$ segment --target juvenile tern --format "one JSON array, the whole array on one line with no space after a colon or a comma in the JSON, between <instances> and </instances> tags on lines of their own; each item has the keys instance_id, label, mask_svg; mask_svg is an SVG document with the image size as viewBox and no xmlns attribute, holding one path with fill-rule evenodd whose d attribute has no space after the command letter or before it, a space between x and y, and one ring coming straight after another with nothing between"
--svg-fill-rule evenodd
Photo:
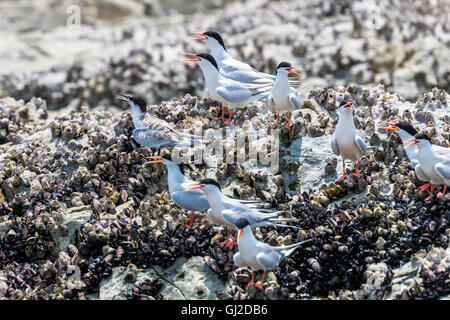
<instances>
[{"instance_id":1,"label":"juvenile tern","mask_svg":"<svg viewBox=\"0 0 450 320\"><path fill-rule=\"evenodd\" d=\"M217 61L209 54L204 53L200 54L186 53L184 54L194 58L189 59L185 59L185 61L194 61L198 63L203 73L208 94L213 99L222 102L223 106L222 111L222 115L215 120L217 120L224 117L226 106L230 108L230 112L229 119L223 123L227 125L231 120L233 109L243 108L253 101L259 100L267 96L268 94L267 90L260 90L256 88L252 88L246 84L224 77L219 71Z\"/></svg>"},{"instance_id":2,"label":"juvenile tern","mask_svg":"<svg viewBox=\"0 0 450 320\"><path fill-rule=\"evenodd\" d=\"M209 143L209 141L203 139L199 136L177 132L166 122L148 113L145 100L141 97L119 93L117 99L127 102L132 107L132 117L135 128L132 133L132 137L140 144L147 147L153 148L183 146L192 146L195 142L203 144Z\"/></svg>"},{"instance_id":3,"label":"juvenile tern","mask_svg":"<svg viewBox=\"0 0 450 320\"><path fill-rule=\"evenodd\" d=\"M332 150L337 155L341 155L343 162L343 173L338 181L344 180L347 176L345 169L345 160L347 159L355 161L358 160L356 172L352 174L360 179L359 168L359 160L367 151L367 147L362 134L354 125L352 102L344 100L340 105L339 112L339 119L335 130L332 137Z\"/></svg>"},{"instance_id":4,"label":"juvenile tern","mask_svg":"<svg viewBox=\"0 0 450 320\"><path fill-rule=\"evenodd\" d=\"M447 187L450 183L450 156L439 154L433 150L431 140L425 133L418 133L411 139L406 142L412 142L407 147L417 145L418 149L418 157L419 163L415 166L415 171L422 174L430 179L431 184L436 185L445 185L442 193L437 196L441 198L445 195Z\"/></svg>"},{"instance_id":5,"label":"juvenile tern","mask_svg":"<svg viewBox=\"0 0 450 320\"><path fill-rule=\"evenodd\" d=\"M218 182L212 179L204 179L197 183L191 184L188 190L197 189L202 189L206 196L210 205L210 208L207 212L207 217L214 223L218 225L223 225L227 227L227 237L225 241L221 243L221 246L227 245L231 249L234 245L237 235L237 231L231 243L229 242L230 230L235 228L235 224L234 222L238 220L239 215L247 217L252 225L253 226L275 226L290 227L280 223L294 220L287 218L276 218L285 211L276 211L256 208L255 204L249 203L243 203L239 200L230 198L223 194L220 186Z\"/></svg>"},{"instance_id":6,"label":"juvenile tern","mask_svg":"<svg viewBox=\"0 0 450 320\"><path fill-rule=\"evenodd\" d=\"M239 233L237 242L238 248L238 252L233 257L234 264L239 267L250 267L252 270L252 277L251 282L246 286L248 287L253 284L262 290L263 284L267 271L271 270L278 266L281 261L293 253L298 247L307 242L312 241L311 239L294 244L274 247L257 240L254 236L252 231L250 222L246 218L241 218L236 223ZM261 282L254 284L255 271L262 270L264 271Z\"/></svg>"},{"instance_id":7,"label":"juvenile tern","mask_svg":"<svg viewBox=\"0 0 450 320\"><path fill-rule=\"evenodd\" d=\"M288 79L288 73L299 75L295 70L299 68L293 67L289 62L281 62L278 66L276 70L276 79L269 96L267 100L267 106L277 111L277 121L273 129L277 128L279 121L279 113L289 111L289 120L285 127L286 129L290 130L290 126L292 115L292 111L296 109L300 109L302 103L301 98L299 92L290 86Z\"/></svg>"}]
</instances>

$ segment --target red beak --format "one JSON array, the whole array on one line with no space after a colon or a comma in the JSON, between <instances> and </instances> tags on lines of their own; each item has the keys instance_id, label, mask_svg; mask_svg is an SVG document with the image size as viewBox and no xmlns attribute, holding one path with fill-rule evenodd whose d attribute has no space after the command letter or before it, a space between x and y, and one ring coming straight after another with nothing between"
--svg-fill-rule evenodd
<instances>
[{"instance_id":1,"label":"red beak","mask_svg":"<svg viewBox=\"0 0 450 320\"><path fill-rule=\"evenodd\" d=\"M184 55L186 55L191 56L196 58L194 59L184 59L184 61L201 61L196 54L190 53L184 53Z\"/></svg>"},{"instance_id":2,"label":"red beak","mask_svg":"<svg viewBox=\"0 0 450 320\"><path fill-rule=\"evenodd\" d=\"M295 67L291 67L288 69L289 73L293 73L293 74L301 76L299 75L301 74L295 71L292 70L300 70L300 69Z\"/></svg>"},{"instance_id":3,"label":"red beak","mask_svg":"<svg viewBox=\"0 0 450 320\"><path fill-rule=\"evenodd\" d=\"M205 34L199 33L189 33L190 35L194 35L201 36L201 38L196 38L190 39L191 41L196 40L206 40L208 39L207 36L203 35Z\"/></svg>"},{"instance_id":4,"label":"red beak","mask_svg":"<svg viewBox=\"0 0 450 320\"><path fill-rule=\"evenodd\" d=\"M187 191L197 189L205 188L204 187L204 186L197 182L191 184L188 186L192 186L189 188L185 190Z\"/></svg>"},{"instance_id":5,"label":"red beak","mask_svg":"<svg viewBox=\"0 0 450 320\"><path fill-rule=\"evenodd\" d=\"M406 141L407 142L413 142L405 147L406 148L407 148L411 146L419 143L419 141L413 138Z\"/></svg>"},{"instance_id":6,"label":"red beak","mask_svg":"<svg viewBox=\"0 0 450 320\"><path fill-rule=\"evenodd\" d=\"M347 104L343 107L346 109L351 109L351 102L347 102Z\"/></svg>"},{"instance_id":7,"label":"red beak","mask_svg":"<svg viewBox=\"0 0 450 320\"><path fill-rule=\"evenodd\" d=\"M152 159L156 159L155 161L151 161L148 163L163 163L166 161L160 156L150 156L148 158Z\"/></svg>"}]
</instances>

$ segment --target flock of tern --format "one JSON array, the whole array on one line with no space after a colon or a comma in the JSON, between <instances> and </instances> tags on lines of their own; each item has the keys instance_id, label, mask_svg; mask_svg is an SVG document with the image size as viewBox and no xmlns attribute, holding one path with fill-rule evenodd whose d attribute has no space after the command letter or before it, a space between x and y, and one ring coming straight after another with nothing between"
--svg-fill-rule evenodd
<instances>
[{"instance_id":1,"label":"flock of tern","mask_svg":"<svg viewBox=\"0 0 450 320\"><path fill-rule=\"evenodd\" d=\"M171 198L178 207L188 211L207 211L207 217L214 225L225 226L228 230L226 239L219 245L232 249L237 242L238 252L233 255L235 266L252 268L252 279L249 284L261 288L267 271L277 267L280 261L288 256L305 241L291 245L274 247L257 240L252 233L252 228L262 226L295 227L284 223L294 222L294 219L278 217L285 212L261 208L263 204L260 200L244 200L231 198L222 193L220 184L212 179L204 179L198 182L193 181L186 177L179 166L170 160L170 156L150 156L150 163L164 163L168 172L168 187ZM294 87L299 81L288 78L289 73L298 74L290 63L281 62L276 69L276 75L259 72L248 65L231 57L227 51L223 39L217 32L209 31L202 33L190 33L199 37L191 40L204 41L212 53L184 53L191 58L184 60L198 63L204 75L207 96L222 103L222 115L215 120L224 119L227 106L230 110L229 117L223 124L229 124L234 109L244 108L253 101L266 98L268 107L277 111L277 120L274 129L279 125L279 112L289 112L289 122L284 126L289 131L291 126L292 112L301 107L302 101L299 93ZM418 132L407 122L392 123L381 121L389 126L380 128L398 132L406 151L407 156L419 179L427 183L421 187L422 191L430 187L433 192L435 185L445 185L438 198L443 197L450 182L450 149L433 145L427 135ZM141 146L152 148L192 146L195 142L205 144L209 142L198 136L177 132L169 124L147 112L147 104L143 98L129 94L119 94L118 98L131 106L134 128L132 136ZM352 174L360 179L359 166L359 159L368 152L363 133L355 127L353 116L353 105L351 101L343 101L339 108L339 119L332 137L331 149L334 153L341 156L343 161L343 173L338 182L348 177L345 168L345 160L358 161L356 172ZM254 284L255 271L264 270L261 282ZM186 227L192 227L194 220L193 212ZM232 230L236 230L231 241L230 235Z\"/></svg>"}]
</instances>

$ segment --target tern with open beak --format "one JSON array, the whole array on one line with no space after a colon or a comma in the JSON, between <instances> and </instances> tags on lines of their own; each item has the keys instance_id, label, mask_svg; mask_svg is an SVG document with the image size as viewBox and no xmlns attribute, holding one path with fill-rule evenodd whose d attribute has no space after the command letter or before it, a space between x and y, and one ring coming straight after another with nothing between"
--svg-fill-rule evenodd
<instances>
[{"instance_id":1,"label":"tern with open beak","mask_svg":"<svg viewBox=\"0 0 450 320\"><path fill-rule=\"evenodd\" d=\"M141 97L127 94L118 94L117 99L128 103L132 109L132 117L135 128L132 133L132 137L142 146L153 148L183 146L190 147L196 143L201 144L206 144L210 142L202 139L202 137L176 131L165 121L153 116L147 112L147 108L145 100Z\"/></svg>"},{"instance_id":2,"label":"tern with open beak","mask_svg":"<svg viewBox=\"0 0 450 320\"><path fill-rule=\"evenodd\" d=\"M300 109L302 102L299 92L290 86L288 79L288 74L293 73L297 75L300 74L293 70L298 70L298 68L294 67L288 62L281 62L278 66L276 70L276 79L269 96L267 100L267 105L271 108L277 110L277 121L273 129L277 128L279 121L279 112L289 112L289 120L285 127L286 129L290 130L290 125L292 116L292 112L296 109Z\"/></svg>"},{"instance_id":3,"label":"tern with open beak","mask_svg":"<svg viewBox=\"0 0 450 320\"><path fill-rule=\"evenodd\" d=\"M402 142L411 165L415 169L419 163L418 154L418 149L417 145L412 145L407 148L410 143L415 135L419 133L411 124L406 121L402 121L395 123L388 122L384 121L379 121L389 126L387 127L380 127L379 129L389 130L396 132L399 136ZM431 185L430 178L424 175L423 171L417 172L416 170L416 175L419 180L424 181L428 183L420 187L421 192L427 190L430 186L433 190L435 188ZM450 160L450 149L435 145L432 146L433 151L440 155L447 156Z\"/></svg>"},{"instance_id":4,"label":"tern with open beak","mask_svg":"<svg viewBox=\"0 0 450 320\"><path fill-rule=\"evenodd\" d=\"M267 97L268 93L268 89L260 90L256 88L252 88L246 84L224 77L219 71L217 61L209 54L204 53L200 54L186 53L184 54L194 58L189 59L185 59L185 61L194 61L198 63L203 73L208 94L213 99L222 102L223 106L222 111L222 115L215 120L218 120L224 117L226 106L230 108L229 119L224 122L224 126L230 123L232 115L233 109L243 108L252 102Z\"/></svg>"},{"instance_id":5,"label":"tern with open beak","mask_svg":"<svg viewBox=\"0 0 450 320\"><path fill-rule=\"evenodd\" d=\"M360 179L359 168L359 160L367 151L367 147L362 134L356 127L354 123L352 103L349 101L344 101L340 104L339 113L339 119L335 130L332 137L332 149L335 154L341 156L343 161L343 173L338 181L344 180L347 176L345 168L345 159L358 161L356 172L352 174Z\"/></svg>"},{"instance_id":6,"label":"tern with open beak","mask_svg":"<svg viewBox=\"0 0 450 320\"><path fill-rule=\"evenodd\" d=\"M151 156L147 158L154 159L149 163L162 163L166 166L168 174L168 187L171 198L176 205L182 209L190 211L207 211L210 207L205 194L200 190L191 190L187 191L185 187L196 182L186 177L183 173L179 165L178 165L170 159L170 154L165 156ZM192 213L186 226L188 227L192 227L195 217L194 213Z\"/></svg>"},{"instance_id":7,"label":"tern with open beak","mask_svg":"<svg viewBox=\"0 0 450 320\"><path fill-rule=\"evenodd\" d=\"M166 155L164 156L150 156L146 158L153 159L148 163L162 163L166 166L168 174L168 187L171 198L176 205L182 209L190 211L207 211L210 207L208 200L205 194L202 190L195 188L188 190L192 185L198 185L199 183L187 178L184 174L181 167L171 160L171 155ZM236 201L249 205L256 205L260 204L260 200L242 200L236 199ZM192 213L186 226L188 227L192 227L195 217L196 216Z\"/></svg>"},{"instance_id":8,"label":"tern with open beak","mask_svg":"<svg viewBox=\"0 0 450 320\"><path fill-rule=\"evenodd\" d=\"M267 271L271 270L277 267L281 261L290 255L299 247L305 243L312 241L312 238L295 244L282 246L271 246L263 242L257 240L254 236L252 231L250 222L246 218L242 218L236 221L236 226L239 231L237 243L238 248L238 252L234 254L233 259L235 265L239 267L250 267L252 270L252 277L251 282L246 286L248 287L254 285L262 290L265 277ZM261 281L255 284L254 279L255 277L255 272L260 270L264 271Z\"/></svg>"},{"instance_id":9,"label":"tern with open beak","mask_svg":"<svg viewBox=\"0 0 450 320\"><path fill-rule=\"evenodd\" d=\"M207 45L210 49L211 53L218 65L218 69L223 76L230 79L241 82L250 83L273 84L275 77L272 75L265 73L259 72L247 64L232 58L225 47L224 42L220 34L214 31L207 31L203 33L190 33L190 35L198 36L192 40L205 41Z\"/></svg>"},{"instance_id":10,"label":"tern with open beak","mask_svg":"<svg viewBox=\"0 0 450 320\"><path fill-rule=\"evenodd\" d=\"M272 226L291 227L281 223L293 221L293 219L287 218L276 218L285 211L276 211L256 208L255 204L249 203L244 203L240 200L230 198L223 194L220 186L218 182L212 179L204 179L197 183L192 184L188 190L197 189L203 190L207 198L210 205L210 208L207 213L207 217L216 225L223 225L228 227L227 236L226 240L220 244L222 246L227 245L230 249L234 246L237 235L237 231L231 243L229 240L230 234L230 229L235 229L235 223L241 214L248 218L252 226ZM223 216L224 212L227 219Z\"/></svg>"},{"instance_id":11,"label":"tern with open beak","mask_svg":"<svg viewBox=\"0 0 450 320\"><path fill-rule=\"evenodd\" d=\"M450 183L450 157L447 155L443 155L439 154L433 150L431 140L425 133L418 133L411 139L406 142L412 142L407 147L407 148L417 144L418 150L418 157L419 163L415 166L415 171L422 174L430 179L431 184L436 185L445 185L442 193L437 196L441 198L445 195L447 187Z\"/></svg>"}]
</instances>

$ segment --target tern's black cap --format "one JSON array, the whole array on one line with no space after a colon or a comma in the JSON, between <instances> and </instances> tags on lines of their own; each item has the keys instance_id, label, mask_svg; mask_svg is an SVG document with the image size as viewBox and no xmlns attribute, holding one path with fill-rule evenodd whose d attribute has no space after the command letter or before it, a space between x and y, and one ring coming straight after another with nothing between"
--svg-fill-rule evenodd
<instances>
[{"instance_id":1,"label":"tern's black cap","mask_svg":"<svg viewBox=\"0 0 450 320\"><path fill-rule=\"evenodd\" d=\"M397 127L405 131L410 134L410 135L415 136L418 132L411 124L406 121L401 121L395 124L396 126Z\"/></svg>"},{"instance_id":2,"label":"tern's black cap","mask_svg":"<svg viewBox=\"0 0 450 320\"><path fill-rule=\"evenodd\" d=\"M278 72L278 69L283 68L293 67L292 66L290 63L286 62L281 62L277 67L276 72Z\"/></svg>"},{"instance_id":3,"label":"tern's black cap","mask_svg":"<svg viewBox=\"0 0 450 320\"><path fill-rule=\"evenodd\" d=\"M202 34L206 35L207 37L211 37L215 39L220 43L226 52L226 46L225 48L224 42L222 38L218 32L214 31L207 31Z\"/></svg>"},{"instance_id":4,"label":"tern's black cap","mask_svg":"<svg viewBox=\"0 0 450 320\"><path fill-rule=\"evenodd\" d=\"M241 218L237 220L235 224L238 229L243 229L250 224L248 220L244 218Z\"/></svg>"},{"instance_id":5,"label":"tern's black cap","mask_svg":"<svg viewBox=\"0 0 450 320\"><path fill-rule=\"evenodd\" d=\"M124 101L133 102L137 105L138 105L142 112L146 112L146 107L147 103L146 103L145 99L139 96L130 94L124 94L120 93L119 95L118 93L118 99L120 99Z\"/></svg>"},{"instance_id":6,"label":"tern's black cap","mask_svg":"<svg viewBox=\"0 0 450 320\"><path fill-rule=\"evenodd\" d=\"M349 100L345 100L343 101L342 101L339 107L345 106L348 102L349 103L352 105L352 102Z\"/></svg>"},{"instance_id":7,"label":"tern's black cap","mask_svg":"<svg viewBox=\"0 0 450 320\"><path fill-rule=\"evenodd\" d=\"M431 140L429 136L424 133L417 133L414 137L414 139L419 140L428 140L431 144Z\"/></svg>"},{"instance_id":8,"label":"tern's black cap","mask_svg":"<svg viewBox=\"0 0 450 320\"><path fill-rule=\"evenodd\" d=\"M206 179L202 179L199 183L203 185L208 184L214 185L218 187L221 191L221 188L219 184L216 180L208 178L204 178Z\"/></svg>"},{"instance_id":9,"label":"tern's black cap","mask_svg":"<svg viewBox=\"0 0 450 320\"><path fill-rule=\"evenodd\" d=\"M214 65L217 70L218 70L218 65L215 59L210 54L206 53L200 53L202 54L197 54L197 57L200 57L202 59L208 60L210 63Z\"/></svg>"}]
</instances>

